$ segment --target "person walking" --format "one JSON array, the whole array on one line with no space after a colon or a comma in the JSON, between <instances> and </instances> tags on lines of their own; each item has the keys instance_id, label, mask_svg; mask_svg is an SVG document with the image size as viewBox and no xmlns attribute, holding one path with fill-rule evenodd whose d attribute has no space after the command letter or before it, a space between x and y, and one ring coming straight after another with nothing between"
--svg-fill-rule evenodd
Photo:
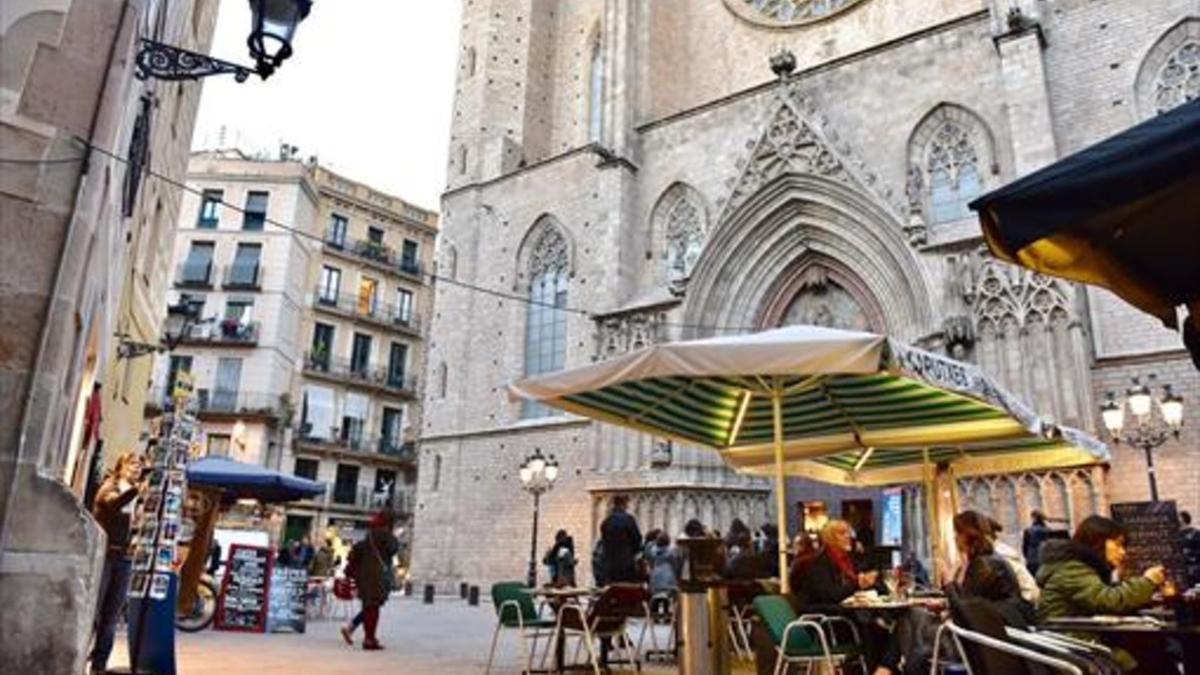
<instances>
[{"instance_id":1,"label":"person walking","mask_svg":"<svg viewBox=\"0 0 1200 675\"><path fill-rule=\"evenodd\" d=\"M628 499L627 495L616 495L613 499L612 509L601 525L601 540L604 552L603 561L605 570L604 577L607 583L622 582L639 582L637 571L637 559L641 551L642 537L637 523L633 516L627 513Z\"/></svg>"},{"instance_id":2,"label":"person walking","mask_svg":"<svg viewBox=\"0 0 1200 675\"><path fill-rule=\"evenodd\" d=\"M117 463L98 489L93 510L93 515L107 536L107 546L94 625L94 642L89 658L92 674L104 673L113 647L118 615L124 605L129 588L132 566L128 553L132 521L137 499L145 487L142 459L131 450L118 457Z\"/></svg>"},{"instance_id":3,"label":"person walking","mask_svg":"<svg viewBox=\"0 0 1200 675\"><path fill-rule=\"evenodd\" d=\"M1181 511L1179 515L1181 523L1181 539L1187 577L1187 584L1191 586L1200 585L1200 530L1193 526L1191 514L1187 511Z\"/></svg>"},{"instance_id":4,"label":"person walking","mask_svg":"<svg viewBox=\"0 0 1200 675\"><path fill-rule=\"evenodd\" d=\"M364 626L366 636L363 642L363 650L382 650L383 646L376 637L380 610L389 598L394 580L393 560L399 549L398 541L392 532L394 517L388 512L380 512L372 521L372 525L365 538L351 548L347 561L346 575L355 581L362 609L340 632L346 643L353 645L353 633L360 623Z\"/></svg>"},{"instance_id":5,"label":"person walking","mask_svg":"<svg viewBox=\"0 0 1200 675\"><path fill-rule=\"evenodd\" d=\"M1040 565L1040 548L1042 544L1049 537L1050 529L1047 524L1045 515L1039 509L1031 512L1032 524L1024 530L1022 537L1022 551L1028 571L1035 576Z\"/></svg>"}]
</instances>

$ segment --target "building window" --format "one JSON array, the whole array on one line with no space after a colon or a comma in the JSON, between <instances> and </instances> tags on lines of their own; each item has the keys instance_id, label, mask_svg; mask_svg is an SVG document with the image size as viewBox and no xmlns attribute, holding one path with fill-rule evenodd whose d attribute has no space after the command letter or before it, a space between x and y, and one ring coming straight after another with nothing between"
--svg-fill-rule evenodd
<instances>
[{"instance_id":1,"label":"building window","mask_svg":"<svg viewBox=\"0 0 1200 675\"><path fill-rule=\"evenodd\" d=\"M211 284L212 274L212 265L215 247L213 242L192 241L187 257L183 264L179 279L181 284L187 285L206 286Z\"/></svg>"},{"instance_id":2,"label":"building window","mask_svg":"<svg viewBox=\"0 0 1200 675\"><path fill-rule=\"evenodd\" d=\"M381 507L386 505L393 500L395 493L396 471L387 469L377 469L376 472L372 507Z\"/></svg>"},{"instance_id":3,"label":"building window","mask_svg":"<svg viewBox=\"0 0 1200 675\"><path fill-rule=\"evenodd\" d=\"M463 145L459 147L458 152L457 164L458 172L461 175L467 173L468 157L468 150L467 146Z\"/></svg>"},{"instance_id":4,"label":"building window","mask_svg":"<svg viewBox=\"0 0 1200 675\"><path fill-rule=\"evenodd\" d=\"M1200 98L1200 39L1193 38L1180 46L1169 56L1155 79L1154 96L1155 111L1161 114L1187 102Z\"/></svg>"},{"instance_id":5,"label":"building window","mask_svg":"<svg viewBox=\"0 0 1200 675\"><path fill-rule=\"evenodd\" d=\"M324 304L335 305L337 304L340 292L341 270L330 266L323 266L321 277L321 283L318 296L318 301Z\"/></svg>"},{"instance_id":6,"label":"building window","mask_svg":"<svg viewBox=\"0 0 1200 675\"><path fill-rule=\"evenodd\" d=\"M321 323L315 323L309 358L309 366L323 371L328 371L335 333L335 326Z\"/></svg>"},{"instance_id":7,"label":"building window","mask_svg":"<svg viewBox=\"0 0 1200 675\"><path fill-rule=\"evenodd\" d=\"M260 231L264 229L266 218L269 193L260 191L251 191L247 195L244 211L242 230Z\"/></svg>"},{"instance_id":8,"label":"building window","mask_svg":"<svg viewBox=\"0 0 1200 675\"><path fill-rule=\"evenodd\" d=\"M380 432L381 438L381 452L400 452L403 441L403 410L398 408L384 407Z\"/></svg>"},{"instance_id":9,"label":"building window","mask_svg":"<svg viewBox=\"0 0 1200 675\"><path fill-rule=\"evenodd\" d=\"M438 367L437 394L438 399L443 399L447 396L448 382L448 366L445 362L441 362Z\"/></svg>"},{"instance_id":10,"label":"building window","mask_svg":"<svg viewBox=\"0 0 1200 675\"><path fill-rule=\"evenodd\" d=\"M333 436L332 430L334 426L334 394L332 389L325 387L313 385L306 385L303 394L303 415L301 427L301 437L322 440L331 440Z\"/></svg>"},{"instance_id":11,"label":"building window","mask_svg":"<svg viewBox=\"0 0 1200 675\"><path fill-rule=\"evenodd\" d=\"M378 281L367 277L360 278L357 309L359 314L365 316L374 316L378 308L378 290L379 286Z\"/></svg>"},{"instance_id":12,"label":"building window","mask_svg":"<svg viewBox=\"0 0 1200 675\"><path fill-rule=\"evenodd\" d=\"M223 197L223 191L216 189L205 189L202 194L197 227L203 229L217 229L219 221L219 211Z\"/></svg>"},{"instance_id":13,"label":"building window","mask_svg":"<svg viewBox=\"0 0 1200 675\"><path fill-rule=\"evenodd\" d=\"M542 230L535 239L530 257L530 284L525 341L524 374L532 376L559 370L565 365L566 339L566 310L568 293L567 244L560 231L552 225L541 225ZM525 402L522 413L524 417L538 417L551 414L551 409L533 402Z\"/></svg>"},{"instance_id":14,"label":"building window","mask_svg":"<svg viewBox=\"0 0 1200 675\"><path fill-rule=\"evenodd\" d=\"M589 70L588 123L588 140L597 143L602 141L603 125L604 66L600 35L597 34L592 45Z\"/></svg>"},{"instance_id":15,"label":"building window","mask_svg":"<svg viewBox=\"0 0 1200 675\"><path fill-rule=\"evenodd\" d=\"M931 222L938 223L968 218L972 215L967 204L980 194L981 186L977 153L966 130L957 124L946 122L935 133L929 147L927 169L930 182L930 195Z\"/></svg>"},{"instance_id":16,"label":"building window","mask_svg":"<svg viewBox=\"0 0 1200 675\"><path fill-rule=\"evenodd\" d=\"M667 214L665 235L667 274L668 281L672 283L681 283L690 276L700 256L704 243L705 228L704 215L700 207L683 192Z\"/></svg>"},{"instance_id":17,"label":"building window","mask_svg":"<svg viewBox=\"0 0 1200 675\"><path fill-rule=\"evenodd\" d=\"M326 243L340 249L344 247L346 239L347 229L347 218L339 214L332 214L329 228L326 234Z\"/></svg>"},{"instance_id":18,"label":"building window","mask_svg":"<svg viewBox=\"0 0 1200 675\"><path fill-rule=\"evenodd\" d=\"M418 243L412 240L404 239L402 246L400 265L402 271L413 274L420 274L419 251L419 247Z\"/></svg>"},{"instance_id":19,"label":"building window","mask_svg":"<svg viewBox=\"0 0 1200 675\"><path fill-rule=\"evenodd\" d=\"M333 501L338 504L352 505L356 503L360 470L358 466L345 464L337 464Z\"/></svg>"},{"instance_id":20,"label":"building window","mask_svg":"<svg viewBox=\"0 0 1200 675\"><path fill-rule=\"evenodd\" d=\"M408 349L407 345L393 342L390 347L388 374L388 386L399 388L404 388L405 384L405 379L407 356Z\"/></svg>"},{"instance_id":21,"label":"building window","mask_svg":"<svg viewBox=\"0 0 1200 675\"><path fill-rule=\"evenodd\" d=\"M442 471L442 459L441 455L436 455L434 459L434 469L432 479L431 492L437 492L440 488L440 483Z\"/></svg>"},{"instance_id":22,"label":"building window","mask_svg":"<svg viewBox=\"0 0 1200 675\"><path fill-rule=\"evenodd\" d=\"M172 396L179 372L191 374L193 363L193 357L186 355L179 355L171 354L169 361L166 388L163 399Z\"/></svg>"},{"instance_id":23,"label":"building window","mask_svg":"<svg viewBox=\"0 0 1200 675\"><path fill-rule=\"evenodd\" d=\"M383 245L384 231L380 228L372 226L368 227L367 236L369 242L380 245Z\"/></svg>"},{"instance_id":24,"label":"building window","mask_svg":"<svg viewBox=\"0 0 1200 675\"><path fill-rule=\"evenodd\" d=\"M313 480L317 479L319 467L319 461L314 459L306 458L297 458L295 461L293 474L298 477Z\"/></svg>"},{"instance_id":25,"label":"building window","mask_svg":"<svg viewBox=\"0 0 1200 675\"><path fill-rule=\"evenodd\" d=\"M406 326L412 324L413 304L413 293L407 289L399 288L397 293L396 321Z\"/></svg>"},{"instance_id":26,"label":"building window","mask_svg":"<svg viewBox=\"0 0 1200 675\"><path fill-rule=\"evenodd\" d=\"M355 333L353 337L350 368L353 373L362 376L366 376L368 372L370 359L371 345L372 339L370 335Z\"/></svg>"},{"instance_id":27,"label":"building window","mask_svg":"<svg viewBox=\"0 0 1200 675\"><path fill-rule=\"evenodd\" d=\"M233 412L237 410L237 401L240 389L240 378L242 367L242 358L220 358L218 364L215 388L211 400L212 410Z\"/></svg>"},{"instance_id":28,"label":"building window","mask_svg":"<svg viewBox=\"0 0 1200 675\"><path fill-rule=\"evenodd\" d=\"M207 456L229 457L231 448L231 436L227 434L213 434L211 433L207 435L207 448L206 452Z\"/></svg>"},{"instance_id":29,"label":"building window","mask_svg":"<svg viewBox=\"0 0 1200 675\"><path fill-rule=\"evenodd\" d=\"M246 288L257 288L260 284L260 262L262 245L255 243L238 243L236 250L234 260L230 267L226 282L227 286Z\"/></svg>"},{"instance_id":30,"label":"building window","mask_svg":"<svg viewBox=\"0 0 1200 675\"><path fill-rule=\"evenodd\" d=\"M467 47L465 55L465 68L467 77L473 77L476 72L477 62L475 47Z\"/></svg>"},{"instance_id":31,"label":"building window","mask_svg":"<svg viewBox=\"0 0 1200 675\"><path fill-rule=\"evenodd\" d=\"M345 399L341 430L341 440L352 449L364 449L365 434L369 405L369 398L363 394L353 393L348 393Z\"/></svg>"}]
</instances>

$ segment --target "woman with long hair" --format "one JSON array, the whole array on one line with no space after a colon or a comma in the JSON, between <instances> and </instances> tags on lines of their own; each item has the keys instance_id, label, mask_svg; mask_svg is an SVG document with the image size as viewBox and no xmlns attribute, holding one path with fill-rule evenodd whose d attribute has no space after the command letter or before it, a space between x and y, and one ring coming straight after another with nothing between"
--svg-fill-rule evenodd
<instances>
[{"instance_id":1,"label":"woman with long hair","mask_svg":"<svg viewBox=\"0 0 1200 675\"><path fill-rule=\"evenodd\" d=\"M952 582L963 595L979 597L995 603L1002 613L1014 612L1028 624L1034 620L1033 607L1022 598L1018 581L1008 562L995 553L993 523L990 518L977 512L968 510L954 516L953 521L956 547L962 559Z\"/></svg>"},{"instance_id":2,"label":"woman with long hair","mask_svg":"<svg viewBox=\"0 0 1200 675\"><path fill-rule=\"evenodd\" d=\"M93 508L93 514L107 536L107 547L94 626L94 640L90 658L92 673L102 673L106 671L107 662L112 651L118 616L125 603L131 577L132 565L128 551L131 536L131 525L137 499L144 486L143 465L140 455L131 450L120 455L98 490Z\"/></svg>"}]
</instances>

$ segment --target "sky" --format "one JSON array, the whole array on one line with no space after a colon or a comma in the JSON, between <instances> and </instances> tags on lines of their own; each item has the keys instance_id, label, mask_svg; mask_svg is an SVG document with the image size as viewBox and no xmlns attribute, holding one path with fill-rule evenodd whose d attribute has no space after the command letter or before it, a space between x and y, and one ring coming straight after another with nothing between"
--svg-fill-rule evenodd
<instances>
[{"instance_id":1,"label":"sky","mask_svg":"<svg viewBox=\"0 0 1200 675\"><path fill-rule=\"evenodd\" d=\"M455 74L460 4L459 0L314 0L312 11L297 29L293 55L265 82L254 76L241 85L228 75L206 78L192 149L220 148L221 128L225 127L224 146L275 153L281 140L298 147L301 158L316 154L324 166L422 207L436 209L444 186ZM234 63L252 64L245 44L251 22L246 0L222 0L211 55Z\"/></svg>"}]
</instances>

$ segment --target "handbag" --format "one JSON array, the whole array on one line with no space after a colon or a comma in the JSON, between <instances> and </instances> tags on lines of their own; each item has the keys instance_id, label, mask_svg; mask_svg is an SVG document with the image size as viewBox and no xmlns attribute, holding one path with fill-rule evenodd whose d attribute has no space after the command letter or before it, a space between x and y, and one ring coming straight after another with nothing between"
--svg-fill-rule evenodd
<instances>
[{"instance_id":1,"label":"handbag","mask_svg":"<svg viewBox=\"0 0 1200 675\"><path fill-rule=\"evenodd\" d=\"M394 584L394 576L391 566L385 562L381 554L380 554L374 541L368 541L368 546L376 558L380 565L382 582L385 593L389 593L393 590Z\"/></svg>"}]
</instances>

